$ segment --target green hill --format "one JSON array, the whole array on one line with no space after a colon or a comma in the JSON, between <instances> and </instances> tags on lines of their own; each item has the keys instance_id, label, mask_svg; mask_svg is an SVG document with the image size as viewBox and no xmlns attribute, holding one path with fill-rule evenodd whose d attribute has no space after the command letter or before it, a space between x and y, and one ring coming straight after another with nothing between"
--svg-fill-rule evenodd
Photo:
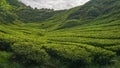
<instances>
[{"instance_id":1,"label":"green hill","mask_svg":"<svg viewBox=\"0 0 120 68\"><path fill-rule=\"evenodd\" d=\"M17 20L20 21L25 22L23 23L34 22L40 22L45 20L49 18L50 17L51 17L55 14L59 12L58 10L58 12L54 11L51 9L34 9L30 7L25 5L17 0L1 0L0 5L1 5L0 8L1 13L0 14L1 14L0 18L0 22L3 23L7 23L5 22L9 23L8 22L12 23Z\"/></svg>"},{"instance_id":2,"label":"green hill","mask_svg":"<svg viewBox=\"0 0 120 68\"><path fill-rule=\"evenodd\" d=\"M53 16L55 14L59 12L55 11L51 10L53 9L38 9L26 8L28 9L24 8L26 9L21 9L17 11L16 12L17 15L19 16L20 20L27 23L32 22L40 22L44 21L49 18Z\"/></svg>"},{"instance_id":3,"label":"green hill","mask_svg":"<svg viewBox=\"0 0 120 68\"><path fill-rule=\"evenodd\" d=\"M95 24L102 23L102 20L106 20L106 19L110 21L106 21L108 22L119 20L120 14L119 16L120 10L119 11L120 5L120 1L118 0L114 1L116 0L109 0L111 1L106 0L102 1L102 0L97 1L99 0L93 0L89 2L82 6L78 7L68 10L67 11L60 14L60 13L55 15L52 19L51 17L50 20L48 20L48 24L46 22L44 23L48 25L46 25L43 27L48 27L52 24L50 23L49 22L50 21L52 21L52 22L56 27L53 28L55 29L68 28L74 26L82 25L86 24L95 22L95 20L99 20L101 22L98 22ZM60 23L55 24L56 20L57 22L59 21ZM104 24L105 21L103 21Z\"/></svg>"},{"instance_id":4,"label":"green hill","mask_svg":"<svg viewBox=\"0 0 120 68\"><path fill-rule=\"evenodd\" d=\"M10 9L12 8L11 4L10 6L6 0L0 0L0 8L9 9Z\"/></svg>"},{"instance_id":5,"label":"green hill","mask_svg":"<svg viewBox=\"0 0 120 68\"><path fill-rule=\"evenodd\" d=\"M32 9L32 8L21 3L16 0L1 0L0 3L0 56L0 68L119 68L120 66L120 8L120 1L118 0L92 0L85 4L68 10L55 11L50 9Z\"/></svg>"},{"instance_id":6,"label":"green hill","mask_svg":"<svg viewBox=\"0 0 120 68\"><path fill-rule=\"evenodd\" d=\"M18 16L14 13L14 11L23 6L26 6L16 0L11 0L13 1L7 0L0 0L0 23L12 23L17 20L18 20Z\"/></svg>"}]
</instances>

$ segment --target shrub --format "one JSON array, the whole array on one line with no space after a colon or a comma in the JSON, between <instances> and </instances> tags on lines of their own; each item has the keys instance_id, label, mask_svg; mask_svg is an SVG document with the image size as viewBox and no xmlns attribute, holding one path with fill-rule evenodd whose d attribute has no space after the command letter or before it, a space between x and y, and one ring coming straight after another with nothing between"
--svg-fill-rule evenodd
<instances>
[{"instance_id":1,"label":"shrub","mask_svg":"<svg viewBox=\"0 0 120 68\"><path fill-rule=\"evenodd\" d=\"M102 65L108 64L111 60L112 59L116 56L116 53L105 49L99 47L95 47L90 45L85 44L81 44L78 46L82 47L87 48L85 49L91 53L92 61L93 62L97 64L104 64Z\"/></svg>"},{"instance_id":2,"label":"shrub","mask_svg":"<svg viewBox=\"0 0 120 68\"><path fill-rule=\"evenodd\" d=\"M46 52L45 50L41 49L41 46L33 44L34 43L26 42L22 42L20 43L16 43L12 46L13 52L14 50L14 55L15 59L17 59L21 61L22 63L26 63L37 64L44 63L48 61L50 57L49 56Z\"/></svg>"},{"instance_id":3,"label":"shrub","mask_svg":"<svg viewBox=\"0 0 120 68\"><path fill-rule=\"evenodd\" d=\"M52 54L52 57L54 57L60 60L64 63L66 63L70 65L72 67L80 66L88 64L91 62L91 58L88 56L90 55L89 52L88 52L83 48L82 48L75 46L60 45L56 44L58 45L45 45L44 47L51 56Z\"/></svg>"},{"instance_id":4,"label":"shrub","mask_svg":"<svg viewBox=\"0 0 120 68\"><path fill-rule=\"evenodd\" d=\"M0 39L0 50L5 51L11 51L11 48L10 47L13 43L14 42L9 39L1 38Z\"/></svg>"},{"instance_id":5,"label":"shrub","mask_svg":"<svg viewBox=\"0 0 120 68\"><path fill-rule=\"evenodd\" d=\"M120 55L120 45L116 45L112 46L106 46L105 48L113 51L117 53L117 55Z\"/></svg>"},{"instance_id":6,"label":"shrub","mask_svg":"<svg viewBox=\"0 0 120 68\"><path fill-rule=\"evenodd\" d=\"M0 63L2 63L9 62L7 61L11 58L12 54L12 53L4 51L0 51Z\"/></svg>"}]
</instances>

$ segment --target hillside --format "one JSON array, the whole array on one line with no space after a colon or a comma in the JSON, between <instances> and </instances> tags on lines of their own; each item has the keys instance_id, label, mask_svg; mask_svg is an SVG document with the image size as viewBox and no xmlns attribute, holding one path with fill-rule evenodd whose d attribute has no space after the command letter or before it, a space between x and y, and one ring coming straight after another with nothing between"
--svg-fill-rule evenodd
<instances>
[{"instance_id":1,"label":"hillside","mask_svg":"<svg viewBox=\"0 0 120 68\"><path fill-rule=\"evenodd\" d=\"M18 16L13 12L21 7L26 6L16 0L12 1L8 0L0 0L0 23L12 23L17 20L18 20Z\"/></svg>"},{"instance_id":2,"label":"hillside","mask_svg":"<svg viewBox=\"0 0 120 68\"><path fill-rule=\"evenodd\" d=\"M25 23L32 22L41 22L49 18L50 17L51 17L55 14L61 11L56 12L58 11L54 11L51 9L34 9L30 7L25 5L17 0L11 0L13 1L9 0L1 0L0 5L1 5L0 8L1 13L0 14L1 15L0 18L0 22L5 23L9 23L7 22L12 23L14 23L14 21L18 20L16 21L21 21Z\"/></svg>"},{"instance_id":3,"label":"hillside","mask_svg":"<svg viewBox=\"0 0 120 68\"><path fill-rule=\"evenodd\" d=\"M30 7L23 4L16 0L0 0L0 53L0 68L119 68L120 66L120 8L120 1L118 0L92 0L81 6L75 7L71 9L67 10L55 11L51 9L34 9Z\"/></svg>"},{"instance_id":4,"label":"hillside","mask_svg":"<svg viewBox=\"0 0 120 68\"><path fill-rule=\"evenodd\" d=\"M96 20L99 21L97 20L101 21L93 24L104 23L105 21L102 22L102 20L110 20L106 22L108 22L119 20L120 14L119 16L120 10L119 11L120 5L120 1L118 0L114 1L116 0L109 0L111 1L105 0L104 1L102 0L97 1L99 0L93 0L89 2L82 6L74 8L60 14L55 15L53 19L52 20L48 20L48 22L51 21L53 21L51 22L56 26L58 26L53 28L56 29L68 28L73 26L73 27L75 26L82 25L86 24L95 22ZM49 24L44 26L47 27L51 25L51 23L47 23ZM56 21L59 22L57 21L61 22L55 25L56 24L54 24ZM45 24L47 24L46 21Z\"/></svg>"},{"instance_id":5,"label":"hillside","mask_svg":"<svg viewBox=\"0 0 120 68\"><path fill-rule=\"evenodd\" d=\"M24 8L26 9L21 9L17 11L16 10L16 14L20 17L20 20L27 23L32 22L41 22L46 20L47 19L51 17L55 14L60 12L62 11L55 11L51 9L38 9L26 8L28 9Z\"/></svg>"}]
</instances>

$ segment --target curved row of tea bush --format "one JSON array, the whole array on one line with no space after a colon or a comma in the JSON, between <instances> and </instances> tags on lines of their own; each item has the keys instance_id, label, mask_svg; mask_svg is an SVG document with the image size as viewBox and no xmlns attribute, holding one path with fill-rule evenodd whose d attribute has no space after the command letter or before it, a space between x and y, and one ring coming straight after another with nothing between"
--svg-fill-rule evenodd
<instances>
[{"instance_id":1,"label":"curved row of tea bush","mask_svg":"<svg viewBox=\"0 0 120 68\"><path fill-rule=\"evenodd\" d=\"M50 55L51 55L55 57L57 56L59 60L61 57L63 61L65 59L69 60L70 63L70 61L79 62L75 64L77 64L80 63L79 66L81 63L80 62L87 64L89 64L91 61L91 63L100 64L106 64L110 62L113 58L114 57L116 56L116 53L108 50L106 50L102 48L96 47L89 45L85 44L81 44L75 45L76 44L67 45L63 45L59 44L61 45L55 44L57 45L50 44L52 45L48 44L44 46L44 47Z\"/></svg>"}]
</instances>

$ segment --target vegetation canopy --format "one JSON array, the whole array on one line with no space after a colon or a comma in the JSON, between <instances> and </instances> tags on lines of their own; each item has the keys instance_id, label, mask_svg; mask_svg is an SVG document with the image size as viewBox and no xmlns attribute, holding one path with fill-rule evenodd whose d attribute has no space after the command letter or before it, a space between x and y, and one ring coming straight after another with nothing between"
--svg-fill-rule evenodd
<instances>
[{"instance_id":1,"label":"vegetation canopy","mask_svg":"<svg viewBox=\"0 0 120 68\"><path fill-rule=\"evenodd\" d=\"M119 68L120 66L120 8L120 0L91 0L85 4L81 6L75 7L71 9L65 10L58 10L56 11L52 9L38 9L36 8L34 9L29 6L27 6L17 0L0 0L0 68Z\"/></svg>"}]
</instances>

